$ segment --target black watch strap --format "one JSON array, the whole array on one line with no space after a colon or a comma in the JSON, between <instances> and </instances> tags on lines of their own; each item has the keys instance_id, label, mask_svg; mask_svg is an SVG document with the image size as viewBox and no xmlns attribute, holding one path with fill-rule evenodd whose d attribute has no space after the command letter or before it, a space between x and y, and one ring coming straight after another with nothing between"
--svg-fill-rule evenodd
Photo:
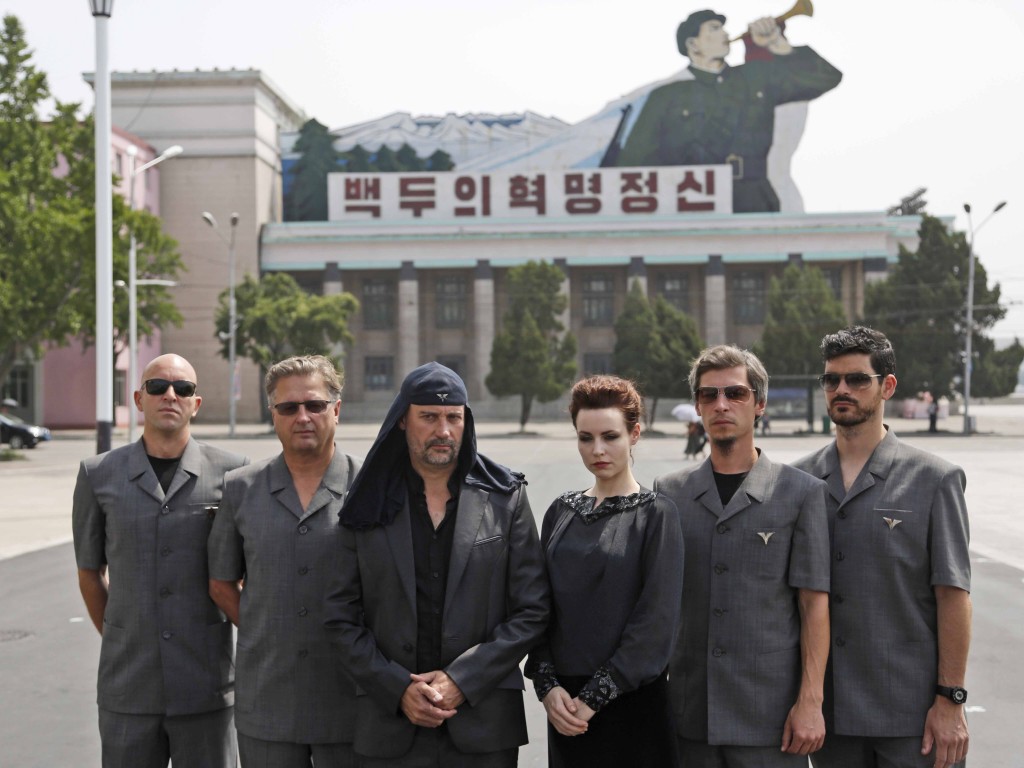
<instances>
[{"instance_id":1,"label":"black watch strap","mask_svg":"<svg viewBox=\"0 0 1024 768\"><path fill-rule=\"evenodd\" d=\"M938 685L936 687L936 694L947 698L956 704L964 704L967 699L967 690L959 686L954 686L950 687Z\"/></svg>"}]
</instances>

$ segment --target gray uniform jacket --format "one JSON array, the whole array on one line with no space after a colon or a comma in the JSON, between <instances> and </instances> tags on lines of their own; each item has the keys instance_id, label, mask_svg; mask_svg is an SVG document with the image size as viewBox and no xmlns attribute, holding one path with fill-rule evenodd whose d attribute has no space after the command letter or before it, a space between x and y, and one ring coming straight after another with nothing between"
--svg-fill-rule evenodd
<instances>
[{"instance_id":1,"label":"gray uniform jacket","mask_svg":"<svg viewBox=\"0 0 1024 768\"><path fill-rule=\"evenodd\" d=\"M166 495L146 456L143 440L82 461L74 494L72 522L77 565L83 570L109 566L109 597L105 612L98 675L98 705L104 709L120 713L183 715L222 709L233 704L233 657L231 624L209 597L206 541L220 504L224 472L245 464L249 460L190 439Z\"/></svg>"},{"instance_id":2,"label":"gray uniform jacket","mask_svg":"<svg viewBox=\"0 0 1024 768\"><path fill-rule=\"evenodd\" d=\"M548 619L550 599L537 532L524 485L507 495L461 483L442 622L443 667L467 697L456 715L446 722L454 747L463 752L490 752L517 747L527 742L522 676L518 663L543 635ZM337 653L357 684L355 752L372 757L391 758L403 755L411 748L416 728L400 710L400 702L414 672L431 671L415 669L417 632L414 560L409 506L407 502L391 524L363 530L341 529L342 551L338 559L336 582L328 599L327 626Z\"/></svg>"},{"instance_id":3,"label":"gray uniform jacket","mask_svg":"<svg viewBox=\"0 0 1024 768\"><path fill-rule=\"evenodd\" d=\"M671 696L677 733L684 738L720 745L757 746L779 745L788 712L796 700L801 679L800 619L797 590L829 591L829 547L823 482L785 465L772 463L763 452L726 507L722 507L710 459L694 468L676 472L655 480L655 488L675 501L681 515L686 555L680 637L670 667Z\"/></svg>"},{"instance_id":4,"label":"gray uniform jacket","mask_svg":"<svg viewBox=\"0 0 1024 768\"><path fill-rule=\"evenodd\" d=\"M323 627L325 594L339 549L337 516L360 462L337 450L308 508L303 510L282 454L229 473L225 480L224 501L209 540L210 577L223 580L246 579L241 595L238 636L235 723L240 732L258 739L305 744L352 742L355 686L340 669Z\"/></svg>"},{"instance_id":5,"label":"gray uniform jacket","mask_svg":"<svg viewBox=\"0 0 1024 768\"><path fill-rule=\"evenodd\" d=\"M831 648L825 694L826 725L838 734L879 737L922 736L927 712L934 701L938 650L935 586L944 585L970 590L969 527L964 493L965 475L961 469L935 456L902 443L889 430L847 493L844 487L837 449L834 443L794 464L827 482L829 522L832 544Z\"/></svg>"}]
</instances>

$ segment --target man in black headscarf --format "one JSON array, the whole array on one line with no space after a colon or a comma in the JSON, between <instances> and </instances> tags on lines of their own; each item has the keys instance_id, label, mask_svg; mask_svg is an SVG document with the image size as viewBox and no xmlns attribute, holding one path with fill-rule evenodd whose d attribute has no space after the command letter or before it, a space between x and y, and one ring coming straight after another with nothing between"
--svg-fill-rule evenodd
<instances>
[{"instance_id":1,"label":"man in black headscarf","mask_svg":"<svg viewBox=\"0 0 1024 768\"><path fill-rule=\"evenodd\" d=\"M548 620L549 596L542 556L523 476L477 453L473 418L464 383L453 371L433 361L407 375L340 513L342 549L337 560L335 586L328 597L326 627L341 660L358 685L355 749L364 766L504 767L517 765L518 747L527 741L519 662L543 634Z\"/></svg>"}]
</instances>

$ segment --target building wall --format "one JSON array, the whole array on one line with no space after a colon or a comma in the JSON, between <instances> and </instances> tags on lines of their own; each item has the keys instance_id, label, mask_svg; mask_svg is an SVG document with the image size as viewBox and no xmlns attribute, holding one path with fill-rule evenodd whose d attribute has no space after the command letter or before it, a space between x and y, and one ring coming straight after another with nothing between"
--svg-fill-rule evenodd
<instances>
[{"instance_id":1,"label":"building wall","mask_svg":"<svg viewBox=\"0 0 1024 768\"><path fill-rule=\"evenodd\" d=\"M162 166L163 217L167 233L178 240L187 270L172 294L186 321L180 329L165 329L163 350L184 355L196 368L204 400L199 418L209 421L228 421L230 368L220 353L222 345L216 337L214 321L218 297L229 285L229 246L222 237L231 238L230 214L237 212L240 218L235 235L235 272L237 284L248 274L258 276L260 228L266 223L280 220L282 209L279 146L280 132L297 130L306 118L261 71L249 70L181 72L119 73L112 74L112 111L114 124L131 121L132 129L161 151L178 143L185 153ZM263 411L261 374L257 367L239 354L237 418L241 422L260 420ZM213 214L219 226L216 232L202 220L204 210Z\"/></svg>"}]
</instances>

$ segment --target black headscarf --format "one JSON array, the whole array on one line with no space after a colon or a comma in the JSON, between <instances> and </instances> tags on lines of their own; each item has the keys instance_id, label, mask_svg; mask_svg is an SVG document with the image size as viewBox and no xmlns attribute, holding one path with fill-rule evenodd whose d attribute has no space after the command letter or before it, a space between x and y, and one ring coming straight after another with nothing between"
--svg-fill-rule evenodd
<instances>
[{"instance_id":1,"label":"black headscarf","mask_svg":"<svg viewBox=\"0 0 1024 768\"><path fill-rule=\"evenodd\" d=\"M409 460L406 436L399 424L411 405L425 405L464 406L464 432L456 471L467 485L507 494L525 483L524 476L477 453L475 427L464 382L455 372L436 362L430 362L412 371L405 379L387 414L377 437L354 480L339 516L340 523L350 528L361 529L390 524L405 503L407 494L403 469Z\"/></svg>"}]
</instances>

